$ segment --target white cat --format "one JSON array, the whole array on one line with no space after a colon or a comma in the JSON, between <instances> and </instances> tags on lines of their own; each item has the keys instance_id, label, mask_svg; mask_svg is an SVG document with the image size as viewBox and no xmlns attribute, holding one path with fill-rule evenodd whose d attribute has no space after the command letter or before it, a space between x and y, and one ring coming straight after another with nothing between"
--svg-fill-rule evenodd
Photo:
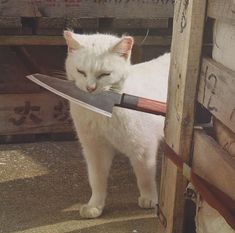
<instances>
[{"instance_id":1,"label":"white cat","mask_svg":"<svg viewBox=\"0 0 235 233\"><path fill-rule=\"evenodd\" d=\"M128 156L135 172L140 193L138 203L141 208L154 208L158 199L157 194L155 177L156 171L156 153L159 139L163 136L164 119L163 117L121 108L115 107L111 118L102 115L91 111L70 102L71 114L81 143L88 168L89 180L92 191L92 195L88 203L82 206L80 210L81 216L88 218L94 218L101 215L105 204L107 183L107 179L114 154L118 151ZM68 55L66 61L66 71L68 79L74 80L78 87L92 94L108 90L114 90L157 100L162 101L166 101L170 55L166 54L158 58L151 61L135 65L130 65L130 57L133 44L133 38L128 36L120 38L110 35L99 34L91 35L82 35L76 34L70 31L65 31L64 34L68 47Z\"/></svg>"}]
</instances>

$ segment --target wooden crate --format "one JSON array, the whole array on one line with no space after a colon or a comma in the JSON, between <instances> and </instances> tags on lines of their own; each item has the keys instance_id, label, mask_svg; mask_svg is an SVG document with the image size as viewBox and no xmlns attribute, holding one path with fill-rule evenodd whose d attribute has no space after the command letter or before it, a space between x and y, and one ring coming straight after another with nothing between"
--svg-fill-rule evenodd
<instances>
[{"instance_id":1,"label":"wooden crate","mask_svg":"<svg viewBox=\"0 0 235 233\"><path fill-rule=\"evenodd\" d=\"M31 105L40 106L40 109L48 109L48 115L53 115L53 106L62 100L57 96L52 98L39 87L26 79L25 75L37 72L53 75L58 70L64 70L64 63L67 51L62 33L64 29L70 28L79 33L113 33L119 35L126 33L134 36L135 40L135 44L132 55L132 62L137 63L157 56L170 48L171 40L171 19L173 16L173 1L169 0L155 1L120 1L112 0L106 1L66 0L54 0L50 1L46 0L24 0L20 1L16 0L6 0L0 2L0 99L7 100L0 109L0 117L2 123L0 127L0 143L6 141L4 136L50 133L63 133L73 132L73 128L72 124L66 121L59 124L55 118L43 115L43 119L40 124L37 124L27 117L20 118L15 122L24 122L19 125L15 125L7 119L12 115L16 114L14 109L22 108L28 106L28 99L32 99ZM9 103L13 103L18 94L17 106L8 106ZM38 102L43 98L43 102ZM6 137L8 142L10 137ZM3 123L7 120L7 124Z\"/></svg>"},{"instance_id":2,"label":"wooden crate","mask_svg":"<svg viewBox=\"0 0 235 233\"><path fill-rule=\"evenodd\" d=\"M46 0L30 0L32 1L24 0L19 1L17 0L6 0L1 2L0 9L1 15L5 16L9 16L38 17L42 16L51 17L58 17L69 16L76 17L79 15L80 18L85 17L97 18L101 17L128 18L136 18L136 16L143 18L152 18L156 16L160 18L167 17L171 17L173 13L173 1L166 0L142 1L136 0L132 1L120 0L119 1L113 0L99 0L95 1L77 0L54 0L50 1Z\"/></svg>"},{"instance_id":3,"label":"wooden crate","mask_svg":"<svg viewBox=\"0 0 235 233\"><path fill-rule=\"evenodd\" d=\"M190 1L176 1L173 28L171 63L169 79L168 102L165 130L166 143L190 166L194 172L226 194L235 201L235 184L232 178L235 176L235 158L232 154L235 135L235 120L234 116L235 112L235 57L233 52L235 48L234 32L235 18L235 2L232 0L221 1L217 0L194 0ZM196 232L191 226L187 225L187 216L189 212L184 195L188 182L170 159L166 157L163 162L160 196L159 204L160 221L164 224L166 233ZM212 218L205 218L205 213L207 213L207 203L203 203L205 210L200 212L200 206L198 206L199 211L196 220L198 233L207 233L214 232L216 221L223 224L224 228L216 227L222 232L234 232L228 224L219 213L215 214ZM212 136L208 135L207 131L197 121L195 113L196 108L200 105L204 107L207 113L212 115L212 118L218 118L220 123L217 127L217 135ZM212 31L212 28L206 28L208 20L214 21L214 41L211 41L212 57L203 57L204 41L209 42L202 38L204 31Z\"/></svg>"},{"instance_id":4,"label":"wooden crate","mask_svg":"<svg viewBox=\"0 0 235 233\"><path fill-rule=\"evenodd\" d=\"M35 133L58 132L69 132L71 129L71 119L68 110L68 104L65 100L45 91L43 91L37 94L4 94L0 95L1 106L0 109L1 114L0 115L0 135L30 134Z\"/></svg>"}]
</instances>

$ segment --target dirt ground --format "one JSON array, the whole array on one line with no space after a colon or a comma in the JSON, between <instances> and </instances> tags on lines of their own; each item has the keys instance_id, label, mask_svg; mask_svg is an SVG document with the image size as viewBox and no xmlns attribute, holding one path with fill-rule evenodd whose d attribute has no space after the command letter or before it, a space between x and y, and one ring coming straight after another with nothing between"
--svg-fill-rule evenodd
<instances>
[{"instance_id":1,"label":"dirt ground","mask_svg":"<svg viewBox=\"0 0 235 233\"><path fill-rule=\"evenodd\" d=\"M79 213L79 208L81 204L87 202L90 196L90 190L87 177L86 165L81 153L81 149L78 143L74 141L68 142L43 142L37 143L0 145L0 233L16 232L33 233L64 233L62 232L76 233L161 233L162 231L155 215L155 210L143 210L138 207L137 202L138 194L135 177L128 161L124 156L117 156L114 162L109 181L109 187L106 207L102 216L98 219L86 220L80 218Z\"/></svg>"}]
</instances>

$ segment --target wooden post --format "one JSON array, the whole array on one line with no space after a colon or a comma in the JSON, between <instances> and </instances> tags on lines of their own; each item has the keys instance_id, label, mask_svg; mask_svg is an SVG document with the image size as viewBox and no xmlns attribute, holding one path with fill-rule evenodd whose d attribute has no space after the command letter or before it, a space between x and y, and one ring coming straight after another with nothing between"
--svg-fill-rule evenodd
<instances>
[{"instance_id":1,"label":"wooden post","mask_svg":"<svg viewBox=\"0 0 235 233\"><path fill-rule=\"evenodd\" d=\"M185 162L189 162L194 121L194 111L196 96L197 82L199 74L200 60L204 25L206 4L206 0L176 0L175 5L172 46L171 51L171 63L169 79L167 114L165 125L165 134L166 142L176 153L181 155ZM165 233L180 233L184 232L183 226L184 220L184 208L185 206L184 193L187 183L187 181L172 162L165 158L164 160L159 204L161 212L166 219Z\"/></svg>"}]
</instances>

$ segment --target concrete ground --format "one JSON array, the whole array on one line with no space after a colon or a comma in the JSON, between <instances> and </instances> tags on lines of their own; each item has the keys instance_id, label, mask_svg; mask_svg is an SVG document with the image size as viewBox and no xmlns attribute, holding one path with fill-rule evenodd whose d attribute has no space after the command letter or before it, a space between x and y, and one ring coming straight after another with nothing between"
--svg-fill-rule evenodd
<instances>
[{"instance_id":1,"label":"concrete ground","mask_svg":"<svg viewBox=\"0 0 235 233\"><path fill-rule=\"evenodd\" d=\"M161 226L157 221L155 214L155 210L144 210L139 208L137 204L138 192L134 175L127 159L123 156L117 156L114 162L109 181L109 185L107 203L104 213L100 218L93 220L85 220L80 218L79 213L79 208L81 204L87 202L90 196L90 190L87 177L86 164L81 154L80 145L76 142L42 142L35 143L12 145L0 145L0 233L14 232L35 233L61 233L65 232L74 233L162 233Z\"/></svg>"}]
</instances>

